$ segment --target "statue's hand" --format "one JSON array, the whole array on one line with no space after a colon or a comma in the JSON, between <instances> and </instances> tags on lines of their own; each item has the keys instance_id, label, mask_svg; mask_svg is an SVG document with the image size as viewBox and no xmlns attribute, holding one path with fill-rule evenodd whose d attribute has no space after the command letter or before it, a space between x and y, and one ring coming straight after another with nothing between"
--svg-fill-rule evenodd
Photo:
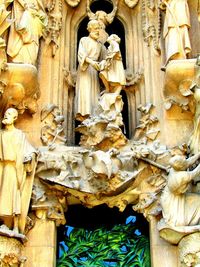
<instances>
[{"instance_id":1,"label":"statue's hand","mask_svg":"<svg viewBox=\"0 0 200 267\"><path fill-rule=\"evenodd\" d=\"M91 64L93 68L95 68L98 72L100 70L99 63L95 61L94 60Z\"/></svg>"}]
</instances>

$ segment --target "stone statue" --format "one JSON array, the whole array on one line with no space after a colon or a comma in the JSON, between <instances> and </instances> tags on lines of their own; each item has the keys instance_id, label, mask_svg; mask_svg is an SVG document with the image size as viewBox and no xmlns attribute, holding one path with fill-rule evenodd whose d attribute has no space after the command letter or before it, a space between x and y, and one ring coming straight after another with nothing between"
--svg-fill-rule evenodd
<instances>
[{"instance_id":1,"label":"stone statue","mask_svg":"<svg viewBox=\"0 0 200 267\"><path fill-rule=\"evenodd\" d=\"M81 38L79 43L78 54L78 59L79 65L78 69L76 86L75 107L76 119L82 121L91 114L93 107L95 107L97 103L100 90L99 79L98 77L99 65L98 61L100 60L103 50L102 43L98 42L99 34L99 22L96 20L91 20L88 24L87 28L89 32L89 36Z\"/></svg>"},{"instance_id":2,"label":"stone statue","mask_svg":"<svg viewBox=\"0 0 200 267\"><path fill-rule=\"evenodd\" d=\"M18 116L17 110L13 108L9 108L5 113L2 122L5 128L0 133L0 204L0 218L8 228L12 228L15 233L23 232L25 225L32 189L32 185L34 173L35 165L36 151L30 144L27 140L24 133L20 130L15 128L14 123Z\"/></svg>"},{"instance_id":3,"label":"stone statue","mask_svg":"<svg viewBox=\"0 0 200 267\"><path fill-rule=\"evenodd\" d=\"M100 63L100 67L101 71L99 75L103 82L105 86L107 92L115 93L119 94L122 88L122 87L126 85L126 80L125 71L123 66L121 54L119 45L120 41L120 38L115 34L113 34L108 37L107 42L110 44L107 51L107 55L105 59Z\"/></svg>"},{"instance_id":4,"label":"stone statue","mask_svg":"<svg viewBox=\"0 0 200 267\"><path fill-rule=\"evenodd\" d=\"M102 10L99 10L94 13L91 11L90 6L91 0L87 0L87 13L90 20L97 20L99 23L100 27L99 32L99 36L98 40L103 44L105 43L108 37L108 35L105 29L107 25L112 23L116 14L117 10L118 0L115 1L114 7L111 13L107 13Z\"/></svg>"},{"instance_id":5,"label":"stone statue","mask_svg":"<svg viewBox=\"0 0 200 267\"><path fill-rule=\"evenodd\" d=\"M165 41L166 58L166 62L167 64L169 60L174 59L186 59L188 54L191 50L189 35L188 31L190 27L190 15L187 0L164 0L162 1L166 7L166 13L164 25L163 34Z\"/></svg>"},{"instance_id":6,"label":"stone statue","mask_svg":"<svg viewBox=\"0 0 200 267\"><path fill-rule=\"evenodd\" d=\"M39 40L42 35L44 30L47 25L47 16L44 10L43 6L42 1L38 0L28 0L24 1L20 0L13 0L12 11L12 17L15 21L11 26L8 39L7 49L7 53L10 58L10 62L21 63L27 63L31 64L36 65L39 47Z\"/></svg>"},{"instance_id":7,"label":"stone statue","mask_svg":"<svg viewBox=\"0 0 200 267\"><path fill-rule=\"evenodd\" d=\"M187 159L183 156L179 155L174 156L170 161L171 168L167 177L167 184L161 196L161 202L163 217L166 224L172 227L191 226L200 225L200 194L196 193L191 193L187 192L188 189L191 182L195 180L197 181L200 174L200 165L191 171L187 170L190 167L200 158L200 152L198 154Z\"/></svg>"}]
</instances>

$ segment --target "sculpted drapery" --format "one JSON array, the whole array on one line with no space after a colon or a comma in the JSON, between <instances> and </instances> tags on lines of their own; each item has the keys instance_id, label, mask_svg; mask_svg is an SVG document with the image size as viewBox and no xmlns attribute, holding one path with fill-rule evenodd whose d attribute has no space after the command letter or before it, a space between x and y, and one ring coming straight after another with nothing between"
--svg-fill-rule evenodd
<instances>
[{"instance_id":1,"label":"sculpted drapery","mask_svg":"<svg viewBox=\"0 0 200 267\"><path fill-rule=\"evenodd\" d=\"M6 128L0 131L0 215L1 219L8 218L13 218L14 222L14 228L18 233L18 231L23 232L25 226L28 209L31 196L32 186L35 168L36 164L35 163L36 151L27 140L25 134L20 130L15 128L13 124L17 117L17 110L11 108L6 111L3 121L2 121Z\"/></svg>"},{"instance_id":2,"label":"sculpted drapery","mask_svg":"<svg viewBox=\"0 0 200 267\"><path fill-rule=\"evenodd\" d=\"M191 49L189 35L188 31L190 27L190 15L187 0L167 0L169 1L164 1L167 5L164 25L163 36L165 40L166 62L167 62L171 59L184 59L186 58L188 53L190 53Z\"/></svg>"},{"instance_id":3,"label":"sculpted drapery","mask_svg":"<svg viewBox=\"0 0 200 267\"><path fill-rule=\"evenodd\" d=\"M10 30L7 47L7 53L10 58L10 62L21 63L27 63L35 65L36 63L39 47L39 40L43 33L43 31L47 24L47 17L44 11L44 8L41 0L29 0L25 1L19 0L14 0L12 8L12 18L14 19L14 23L11 25Z\"/></svg>"},{"instance_id":4,"label":"sculpted drapery","mask_svg":"<svg viewBox=\"0 0 200 267\"><path fill-rule=\"evenodd\" d=\"M99 92L100 92L100 87L99 83L98 72L99 68L98 63L100 59L103 54L103 49L102 44L98 41L99 35L99 24L97 20L93 20L88 23L89 36L81 38L79 43L78 56L78 60L79 64L77 78L76 87L75 108L76 116L77 120L81 120L80 118L86 117L91 114L93 108L97 105Z\"/></svg>"}]
</instances>

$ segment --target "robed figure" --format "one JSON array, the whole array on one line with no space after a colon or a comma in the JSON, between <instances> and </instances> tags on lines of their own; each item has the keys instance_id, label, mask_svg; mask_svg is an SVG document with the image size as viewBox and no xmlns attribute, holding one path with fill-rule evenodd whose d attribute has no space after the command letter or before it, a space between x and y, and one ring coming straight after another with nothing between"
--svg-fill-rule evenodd
<instances>
[{"instance_id":1,"label":"robed figure","mask_svg":"<svg viewBox=\"0 0 200 267\"><path fill-rule=\"evenodd\" d=\"M12 7L12 18L14 19L14 23L11 25L8 40L7 49L7 53L11 62L18 63L26 63L36 65L39 47L39 40L42 36L44 30L47 25L47 17L41 0L28 0L24 1L20 0L14 0Z\"/></svg>"},{"instance_id":2,"label":"robed figure","mask_svg":"<svg viewBox=\"0 0 200 267\"><path fill-rule=\"evenodd\" d=\"M28 142L24 133L20 130L14 127L13 123L16 119L18 114L16 110L10 107L5 113L4 118L2 121L6 128L0 131L0 218L4 220L5 219L10 219L11 227L17 232L23 232L25 226L28 210L32 188L33 178L35 167L35 162L36 152L32 145ZM10 228L10 224L8 227Z\"/></svg>"},{"instance_id":3,"label":"robed figure","mask_svg":"<svg viewBox=\"0 0 200 267\"><path fill-rule=\"evenodd\" d=\"M75 107L76 119L81 121L88 117L91 113L93 109L98 103L98 98L100 91L99 78L98 76L99 66L98 62L103 54L103 48L102 44L98 41L99 35L99 23L95 20L91 20L88 24L87 28L89 32L89 36L81 38L79 43L78 54L78 60L79 64L77 76L76 88Z\"/></svg>"},{"instance_id":4,"label":"robed figure","mask_svg":"<svg viewBox=\"0 0 200 267\"><path fill-rule=\"evenodd\" d=\"M189 8L188 5L187 0L167 0L163 2L166 4L166 13L164 25L163 36L165 40L166 60L166 64L169 60L174 59L186 59L188 54L191 50L190 37L189 39L190 18Z\"/></svg>"}]
</instances>

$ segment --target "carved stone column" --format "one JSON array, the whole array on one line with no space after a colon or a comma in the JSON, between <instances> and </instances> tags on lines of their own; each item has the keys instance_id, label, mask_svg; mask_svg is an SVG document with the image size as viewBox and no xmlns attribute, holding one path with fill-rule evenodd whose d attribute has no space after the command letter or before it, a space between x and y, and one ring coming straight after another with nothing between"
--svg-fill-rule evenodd
<instances>
[{"instance_id":1,"label":"carved stone column","mask_svg":"<svg viewBox=\"0 0 200 267\"><path fill-rule=\"evenodd\" d=\"M26 263L25 263L24 267L55 267L56 265L56 242L57 238L56 225L55 221L49 220L46 216L46 212L45 210L41 210L37 212L37 215L33 229L27 234L28 241L25 245L23 252L24 255L26 255L27 259Z\"/></svg>"}]
</instances>

